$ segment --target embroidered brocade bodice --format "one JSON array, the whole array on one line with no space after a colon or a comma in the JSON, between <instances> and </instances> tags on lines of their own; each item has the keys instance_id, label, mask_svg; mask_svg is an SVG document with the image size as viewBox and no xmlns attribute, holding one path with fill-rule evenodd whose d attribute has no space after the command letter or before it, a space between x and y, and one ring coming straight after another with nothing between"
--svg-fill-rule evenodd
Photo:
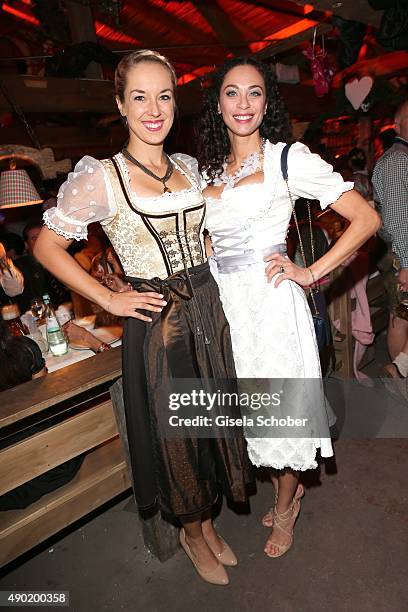
<instances>
[{"instance_id":1,"label":"embroidered brocade bodice","mask_svg":"<svg viewBox=\"0 0 408 612\"><path fill-rule=\"evenodd\" d=\"M195 184L188 189L152 198L135 198L130 186L124 161L119 155L102 162L116 202L116 213L113 219L100 221L120 260L127 276L147 278L157 277L164 278L180 270L198 265L206 260L202 233L205 215L205 206L200 189Z\"/></svg>"}]
</instances>

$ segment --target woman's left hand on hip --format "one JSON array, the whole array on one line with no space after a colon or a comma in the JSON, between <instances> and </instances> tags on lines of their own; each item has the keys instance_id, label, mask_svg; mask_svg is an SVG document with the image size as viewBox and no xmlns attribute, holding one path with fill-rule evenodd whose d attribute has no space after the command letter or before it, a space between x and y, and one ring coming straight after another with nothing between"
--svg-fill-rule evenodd
<instances>
[{"instance_id":1,"label":"woman's left hand on hip","mask_svg":"<svg viewBox=\"0 0 408 612\"><path fill-rule=\"evenodd\" d=\"M278 287L281 282L287 279L289 279L303 286L309 285L311 282L311 276L309 270L298 266L292 262L289 258L278 253L275 253L265 258L265 262L269 264L266 266L265 273L270 283L276 275L274 286Z\"/></svg>"}]
</instances>

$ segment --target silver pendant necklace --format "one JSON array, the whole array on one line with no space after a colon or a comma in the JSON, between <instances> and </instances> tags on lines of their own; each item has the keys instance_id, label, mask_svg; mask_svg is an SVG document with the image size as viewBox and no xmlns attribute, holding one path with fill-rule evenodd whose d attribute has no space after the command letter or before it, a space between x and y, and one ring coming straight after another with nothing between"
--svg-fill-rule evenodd
<instances>
[{"instance_id":1,"label":"silver pendant necklace","mask_svg":"<svg viewBox=\"0 0 408 612\"><path fill-rule=\"evenodd\" d=\"M171 193L171 189L167 188L166 182L169 180L173 173L174 169L173 165L169 157L166 154L167 162L167 169L165 175L162 177L160 177L154 173L135 158L134 158L126 148L122 148L122 153L129 161L138 167L144 172L156 180L162 183L163 187L163 193Z\"/></svg>"}]
</instances>

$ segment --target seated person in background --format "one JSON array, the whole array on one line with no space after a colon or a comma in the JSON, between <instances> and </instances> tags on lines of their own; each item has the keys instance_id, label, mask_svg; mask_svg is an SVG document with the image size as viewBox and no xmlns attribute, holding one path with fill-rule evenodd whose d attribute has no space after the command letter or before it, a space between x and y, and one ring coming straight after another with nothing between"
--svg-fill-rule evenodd
<instances>
[{"instance_id":1,"label":"seated person in background","mask_svg":"<svg viewBox=\"0 0 408 612\"><path fill-rule=\"evenodd\" d=\"M90 274L101 283L113 291L120 292L128 291L132 290L131 285L125 281L123 271L112 247L108 247L94 257L91 264ZM93 311L96 315L96 319L95 323L96 327L100 326L121 324L121 318L113 315L95 304L93 304Z\"/></svg>"},{"instance_id":2,"label":"seated person in background","mask_svg":"<svg viewBox=\"0 0 408 612\"><path fill-rule=\"evenodd\" d=\"M7 256L5 247L1 241L0 244L0 303L8 303L7 297L12 298L22 293L24 288L24 279L22 274L19 269L15 267L11 259Z\"/></svg>"},{"instance_id":3,"label":"seated person in background","mask_svg":"<svg viewBox=\"0 0 408 612\"><path fill-rule=\"evenodd\" d=\"M108 246L108 240L99 223L93 223L88 226L88 237L86 241L82 241L80 249L75 244L71 245L70 249L74 248L75 252L70 251L74 258L86 272L91 273L92 263L95 258L103 256ZM71 299L73 306L74 313L77 318L95 313L95 305L90 301L71 290ZM97 278L102 282L103 278Z\"/></svg>"},{"instance_id":4,"label":"seated person in background","mask_svg":"<svg viewBox=\"0 0 408 612\"><path fill-rule=\"evenodd\" d=\"M124 274L118 259L113 248L112 247L108 247L93 258L90 270L89 271L92 276L111 289L120 292L131 290L131 285L124 280Z\"/></svg>"},{"instance_id":5,"label":"seated person in background","mask_svg":"<svg viewBox=\"0 0 408 612\"><path fill-rule=\"evenodd\" d=\"M91 349L94 353L98 353L110 350L110 345L102 341L92 334L92 332L76 324L72 321L68 321L63 327L64 332L68 338L69 343L82 346Z\"/></svg>"},{"instance_id":6,"label":"seated person in background","mask_svg":"<svg viewBox=\"0 0 408 612\"><path fill-rule=\"evenodd\" d=\"M20 336L16 337L11 334L7 325L4 321L0 319L0 392L30 380L45 375L47 372L45 362L40 349L36 343L30 338L26 336Z\"/></svg>"},{"instance_id":7,"label":"seated person in background","mask_svg":"<svg viewBox=\"0 0 408 612\"><path fill-rule=\"evenodd\" d=\"M62 302L70 300L69 290L65 287L40 264L33 254L34 246L42 227L42 222L35 221L27 224L23 232L25 244L28 253L18 259L18 265L24 277L24 291L19 297L18 302L22 313L30 308L31 300L36 297L41 297L45 294L49 294L54 308L57 308Z\"/></svg>"},{"instance_id":8,"label":"seated person in background","mask_svg":"<svg viewBox=\"0 0 408 612\"><path fill-rule=\"evenodd\" d=\"M90 274L101 283L113 291L120 292L132 290L130 285L125 282L123 272L112 247L108 247L93 258L91 267ZM92 304L93 311L96 315L95 323L96 327L107 325L107 326L121 324L121 318L108 312L95 304Z\"/></svg>"},{"instance_id":9,"label":"seated person in background","mask_svg":"<svg viewBox=\"0 0 408 612\"><path fill-rule=\"evenodd\" d=\"M126 291L131 288L123 279L123 271L114 251L109 242L99 223L93 223L88 226L88 238L80 249L76 249L75 253L71 253L80 266L100 282L113 291ZM77 318L92 314L96 314L96 326L118 324L118 317L107 312L95 304L71 290L71 299L75 316ZM69 248L72 249L73 245Z\"/></svg>"},{"instance_id":10,"label":"seated person in background","mask_svg":"<svg viewBox=\"0 0 408 612\"><path fill-rule=\"evenodd\" d=\"M87 299L71 289L70 294L70 299L75 318L79 318L93 314L92 303ZM82 240L80 241L74 241L69 247L68 251L83 267L83 253L88 241Z\"/></svg>"},{"instance_id":11,"label":"seated person in background","mask_svg":"<svg viewBox=\"0 0 408 612\"><path fill-rule=\"evenodd\" d=\"M84 270L89 272L91 268L93 258L98 254L104 251L104 250L108 245L108 240L99 223L93 223L88 226L88 236L86 241L84 241L82 249L75 253L74 257Z\"/></svg>"}]
</instances>

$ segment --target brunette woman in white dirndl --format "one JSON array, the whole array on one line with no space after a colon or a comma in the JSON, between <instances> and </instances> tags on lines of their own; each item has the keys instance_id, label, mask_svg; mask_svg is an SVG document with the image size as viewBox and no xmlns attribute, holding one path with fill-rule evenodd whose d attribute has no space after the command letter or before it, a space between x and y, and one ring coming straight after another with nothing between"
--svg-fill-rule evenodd
<instances>
[{"instance_id":1,"label":"brunette woman in white dirndl","mask_svg":"<svg viewBox=\"0 0 408 612\"><path fill-rule=\"evenodd\" d=\"M210 235L213 253L213 272L218 282L223 307L230 325L235 364L239 379L305 379L318 379L322 376L312 317L303 287L313 284L340 264L377 230L379 223L377 214L332 167L298 141L291 146L288 157L288 187L282 177L280 161L286 135L287 117L278 92L275 77L266 66L252 58L236 58L220 68L207 95L200 128L201 139L199 166L206 183L207 220L206 227ZM253 433L247 432L248 452L253 465L270 467L276 495L274 508L263 518L264 525L273 528L264 550L269 557L279 557L292 545L294 524L299 512L304 489L298 482L298 472L317 468L317 449L324 458L333 454L329 431L329 415L322 392L320 401L310 401L308 416L318 427L309 427L307 437L253 437ZM322 208L331 207L350 221L349 229L330 251L307 269L296 266L286 255L286 236L293 209L288 188L293 200L301 197L319 200ZM294 398L291 409L300 412L306 399L303 394Z\"/></svg>"}]
</instances>

